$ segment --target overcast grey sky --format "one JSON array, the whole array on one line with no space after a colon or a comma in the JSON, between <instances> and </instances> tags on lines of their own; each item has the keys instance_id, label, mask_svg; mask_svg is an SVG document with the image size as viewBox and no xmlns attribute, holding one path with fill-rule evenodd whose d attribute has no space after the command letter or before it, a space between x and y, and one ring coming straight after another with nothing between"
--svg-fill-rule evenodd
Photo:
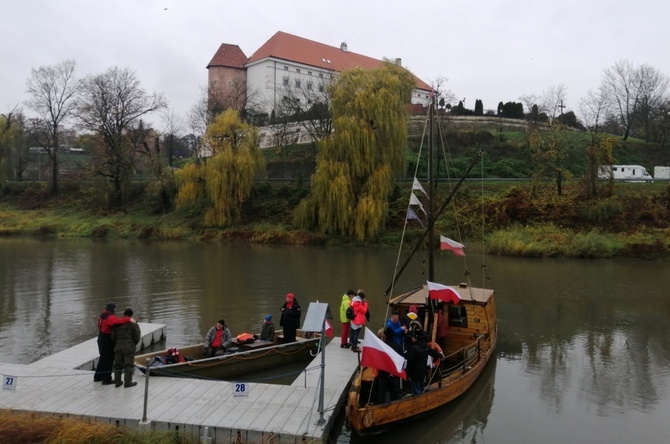
<instances>
[{"instance_id":1,"label":"overcast grey sky","mask_svg":"<svg viewBox=\"0 0 670 444\"><path fill-rule=\"evenodd\" d=\"M404 66L429 83L440 77L448 78L447 87L473 109L475 98L483 99L484 109L495 109L499 101L518 101L521 95L542 93L546 88L563 83L568 87L568 109L577 112L578 101L590 89L598 89L603 70L624 58L636 65L647 64L670 76L670 3L659 0L544 1L540 0L365 0L315 1L293 0L256 1L198 0L5 0L0 11L0 114L26 101L25 85L32 69L74 58L78 77L101 73L113 65L134 70L144 89L163 93L174 111L184 115L198 99L200 89L208 83L206 66L221 43L238 44L248 57L279 30L334 46L346 41L350 51L377 58L401 58Z\"/></svg>"}]
</instances>

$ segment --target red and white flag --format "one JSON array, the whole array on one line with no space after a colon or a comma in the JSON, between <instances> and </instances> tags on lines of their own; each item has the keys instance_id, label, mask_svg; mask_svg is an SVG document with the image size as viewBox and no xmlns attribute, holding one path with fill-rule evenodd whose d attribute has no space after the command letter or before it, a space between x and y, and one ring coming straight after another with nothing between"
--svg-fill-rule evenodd
<instances>
[{"instance_id":1,"label":"red and white flag","mask_svg":"<svg viewBox=\"0 0 670 444\"><path fill-rule=\"evenodd\" d=\"M325 333L326 337L328 337L332 338L333 336L333 330L332 326L327 319L326 321L325 319Z\"/></svg>"},{"instance_id":2,"label":"red and white flag","mask_svg":"<svg viewBox=\"0 0 670 444\"><path fill-rule=\"evenodd\" d=\"M390 374L401 377L406 380L407 378L403 367L405 359L380 339L371 331L366 326L365 330L364 343L362 348L361 365L388 372Z\"/></svg>"},{"instance_id":3,"label":"red and white flag","mask_svg":"<svg viewBox=\"0 0 670 444\"><path fill-rule=\"evenodd\" d=\"M452 287L428 281L427 282L430 300L441 300L447 302L452 302L457 305L461 299L459 293Z\"/></svg>"},{"instance_id":4,"label":"red and white flag","mask_svg":"<svg viewBox=\"0 0 670 444\"><path fill-rule=\"evenodd\" d=\"M440 250L449 250L453 251L455 255L460 256L465 256L464 250L464 245L442 235L440 237Z\"/></svg>"}]
</instances>

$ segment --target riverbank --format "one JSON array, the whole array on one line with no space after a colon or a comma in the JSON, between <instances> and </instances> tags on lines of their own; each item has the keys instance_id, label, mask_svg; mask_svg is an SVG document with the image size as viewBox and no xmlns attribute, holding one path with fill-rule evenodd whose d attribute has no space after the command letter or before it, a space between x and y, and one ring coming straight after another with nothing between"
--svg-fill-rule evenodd
<instances>
[{"instance_id":1,"label":"riverbank","mask_svg":"<svg viewBox=\"0 0 670 444\"><path fill-rule=\"evenodd\" d=\"M0 443L64 443L131 444L187 444L199 442L187 437L170 432L151 431L141 432L112 425L86 421L78 418L51 416L45 416L3 409L0 413Z\"/></svg>"},{"instance_id":2,"label":"riverbank","mask_svg":"<svg viewBox=\"0 0 670 444\"><path fill-rule=\"evenodd\" d=\"M566 186L563 196L557 196L548 188L530 190L531 184L490 184L482 192L474 185L464 186L453 211L439 219L436 225L437 231L453 238L462 238L468 247L467 251L478 251L505 256L599 258L626 257L649 259L670 259L670 187L666 184L619 184L610 198L587 201L579 197L578 185ZM123 208L111 211L104 209L82 190L65 193L55 197L36 196L27 190L16 196L6 197L0 204L0 236L26 236L56 238L171 240L302 245L399 245L406 207L405 190L400 190L390 204L388 223L382 235L363 241L294 228L291 221L293 209L306 192L302 187L282 185L275 187L265 184L258 187L249 203L245 205L243 219L237 224L225 227L204 227L201 214L173 211L155 214L141 193ZM419 237L423 227L413 221L405 232L406 242ZM461 236L453 230L457 225Z\"/></svg>"}]
</instances>

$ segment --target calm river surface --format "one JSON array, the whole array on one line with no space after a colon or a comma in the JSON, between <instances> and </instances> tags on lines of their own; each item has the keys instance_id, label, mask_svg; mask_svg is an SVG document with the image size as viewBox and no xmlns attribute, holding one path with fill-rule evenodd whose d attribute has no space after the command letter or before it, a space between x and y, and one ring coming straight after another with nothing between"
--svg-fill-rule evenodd
<instances>
[{"instance_id":1,"label":"calm river surface","mask_svg":"<svg viewBox=\"0 0 670 444\"><path fill-rule=\"evenodd\" d=\"M380 437L358 438L344 430L337 442L377 443L384 439L391 443L471 443L669 443L670 435L670 263L627 260L538 260L486 257L486 266L497 295L499 339L497 355L475 386L460 399L429 417L395 428ZM140 321L167 323L168 345L178 346L202 340L208 328L219 318L225 318L233 333L259 330L264 315L271 313L277 317L286 292L293 292L305 308L310 301L328 302L334 312L347 288L364 288L371 304L373 327L382 324L386 306L383 293L390 281L397 254L395 249L366 248L296 247L239 244L229 245L186 243L96 242L85 240L44 240L0 238L0 361L26 364L96 336L96 317L107 301L114 300L120 308L131 305ZM437 255L436 280L447 283L462 282L465 268L462 259L443 253ZM401 290L425 280L420 263L408 269L396 289ZM466 259L475 285L481 286L481 258L471 253Z\"/></svg>"}]
</instances>

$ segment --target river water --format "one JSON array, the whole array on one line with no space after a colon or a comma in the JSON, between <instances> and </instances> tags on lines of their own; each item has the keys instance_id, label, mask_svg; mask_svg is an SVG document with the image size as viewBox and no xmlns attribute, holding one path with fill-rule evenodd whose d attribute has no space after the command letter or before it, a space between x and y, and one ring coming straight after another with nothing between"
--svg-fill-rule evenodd
<instances>
[{"instance_id":1,"label":"river water","mask_svg":"<svg viewBox=\"0 0 670 444\"><path fill-rule=\"evenodd\" d=\"M392 443L466 443L669 443L670 435L670 263L629 260L552 260L467 256L467 262L445 252L437 255L436 280L447 283L461 283L466 270L471 273L473 285L482 286L482 265L486 265L488 286L497 290L499 340L496 356L477 383L460 399L425 418L392 429L380 437L360 438L343 429L337 442L373 443L385 439ZM328 302L335 312L343 294L349 288L365 290L371 307L373 327L382 324L386 308L384 294L397 258L396 249L374 248L299 247L238 244L99 242L85 240L0 239L0 361L26 364L95 336L97 314L112 299L121 308L131 305L140 321L167 323L168 346L179 346L200 341L210 326L223 317L234 333L258 331L266 313L277 317L286 292L293 292L304 307L311 301ZM409 267L394 293L427 280L421 260Z\"/></svg>"}]
</instances>

